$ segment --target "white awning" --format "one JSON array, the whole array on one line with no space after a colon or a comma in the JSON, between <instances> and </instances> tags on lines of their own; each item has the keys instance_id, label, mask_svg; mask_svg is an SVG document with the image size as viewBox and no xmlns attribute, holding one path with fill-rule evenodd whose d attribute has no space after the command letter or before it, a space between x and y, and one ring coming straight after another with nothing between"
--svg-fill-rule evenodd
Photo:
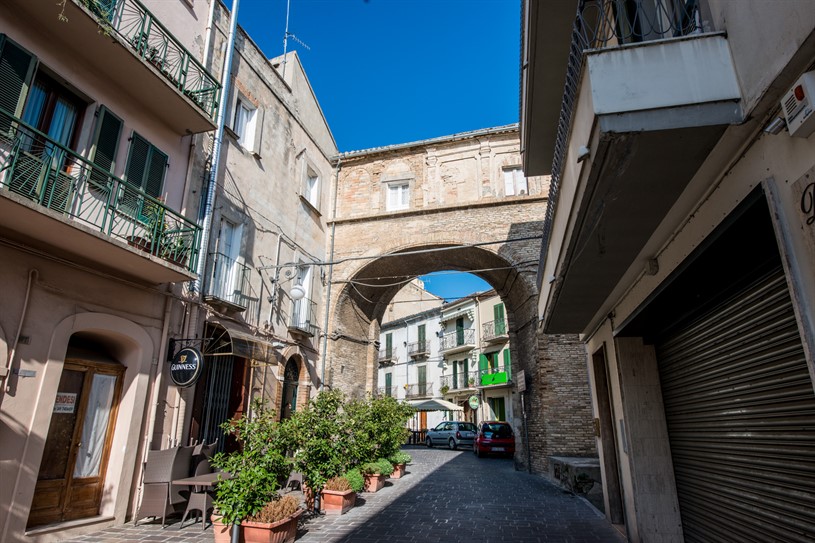
<instances>
[{"instance_id":1,"label":"white awning","mask_svg":"<svg viewBox=\"0 0 815 543\"><path fill-rule=\"evenodd\" d=\"M406 402L418 411L463 411L462 407L448 401L441 399L429 399L425 400L416 400L408 401Z\"/></svg>"}]
</instances>

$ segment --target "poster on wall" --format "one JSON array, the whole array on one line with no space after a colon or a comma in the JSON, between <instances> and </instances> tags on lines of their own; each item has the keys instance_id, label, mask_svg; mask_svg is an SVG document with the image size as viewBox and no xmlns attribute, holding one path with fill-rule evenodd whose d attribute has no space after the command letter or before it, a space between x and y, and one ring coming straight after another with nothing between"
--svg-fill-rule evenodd
<instances>
[{"instance_id":1,"label":"poster on wall","mask_svg":"<svg viewBox=\"0 0 815 543\"><path fill-rule=\"evenodd\" d=\"M77 393L57 392L53 413L68 413L66 414L74 413L77 399Z\"/></svg>"}]
</instances>

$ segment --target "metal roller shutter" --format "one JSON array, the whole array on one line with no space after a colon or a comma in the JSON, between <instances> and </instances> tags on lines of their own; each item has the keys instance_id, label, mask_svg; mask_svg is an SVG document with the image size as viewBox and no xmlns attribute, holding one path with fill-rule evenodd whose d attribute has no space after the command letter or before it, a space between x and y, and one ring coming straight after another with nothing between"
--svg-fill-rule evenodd
<instances>
[{"instance_id":1,"label":"metal roller shutter","mask_svg":"<svg viewBox=\"0 0 815 543\"><path fill-rule=\"evenodd\" d=\"M713 310L664 339L656 348L685 541L792 542L815 542L815 396L783 271L778 268Z\"/></svg>"}]
</instances>

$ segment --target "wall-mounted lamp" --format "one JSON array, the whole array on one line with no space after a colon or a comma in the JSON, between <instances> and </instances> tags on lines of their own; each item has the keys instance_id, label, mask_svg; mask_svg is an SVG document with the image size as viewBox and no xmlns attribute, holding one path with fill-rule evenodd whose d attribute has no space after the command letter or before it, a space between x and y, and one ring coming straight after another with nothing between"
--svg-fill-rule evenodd
<instances>
[{"instance_id":1,"label":"wall-mounted lamp","mask_svg":"<svg viewBox=\"0 0 815 543\"><path fill-rule=\"evenodd\" d=\"M768 134L775 135L779 134L787 125L786 121L781 117L777 117L769 123L764 129L763 131Z\"/></svg>"},{"instance_id":2,"label":"wall-mounted lamp","mask_svg":"<svg viewBox=\"0 0 815 543\"><path fill-rule=\"evenodd\" d=\"M291 299L296 301L304 298L306 293L304 288L301 284L297 283L292 286L289 292Z\"/></svg>"}]
</instances>

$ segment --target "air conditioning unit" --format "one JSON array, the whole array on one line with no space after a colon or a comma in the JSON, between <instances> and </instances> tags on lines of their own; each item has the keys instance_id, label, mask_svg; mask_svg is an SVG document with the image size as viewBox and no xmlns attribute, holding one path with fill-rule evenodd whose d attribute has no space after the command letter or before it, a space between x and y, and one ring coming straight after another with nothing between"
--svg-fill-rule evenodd
<instances>
[{"instance_id":1,"label":"air conditioning unit","mask_svg":"<svg viewBox=\"0 0 815 543\"><path fill-rule=\"evenodd\" d=\"M811 71L802 75L785 95L781 102L790 136L806 138L815 131L815 71Z\"/></svg>"}]
</instances>

